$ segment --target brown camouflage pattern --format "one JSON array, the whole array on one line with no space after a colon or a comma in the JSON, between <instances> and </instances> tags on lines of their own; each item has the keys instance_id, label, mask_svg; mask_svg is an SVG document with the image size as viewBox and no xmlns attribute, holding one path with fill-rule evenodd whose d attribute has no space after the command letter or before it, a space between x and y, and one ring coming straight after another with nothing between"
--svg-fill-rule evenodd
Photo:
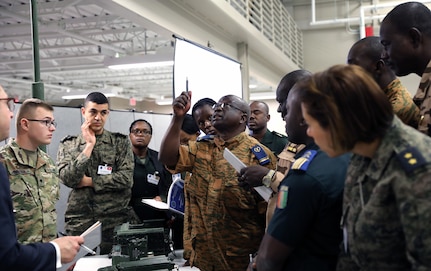
<instances>
[{"instance_id":1,"label":"brown camouflage pattern","mask_svg":"<svg viewBox=\"0 0 431 271\"><path fill-rule=\"evenodd\" d=\"M431 60L427 66L422 75L421 81L416 94L413 99L416 104L419 108L421 116L421 119L418 126L418 130L430 136L431 136L431 119L430 115L431 105L431 93L430 89L431 83Z\"/></svg>"},{"instance_id":2,"label":"brown camouflage pattern","mask_svg":"<svg viewBox=\"0 0 431 271\"><path fill-rule=\"evenodd\" d=\"M272 187L273 192L269 200L266 215L266 228L269 224L270 220L271 220L275 210L278 196L278 188L281 182L288 173L292 163L295 161L295 155L305 147L304 143L299 145L291 142L285 145L285 147L282 152L278 156L277 167L277 171L274 179L271 184L271 189Z\"/></svg>"},{"instance_id":3,"label":"brown camouflage pattern","mask_svg":"<svg viewBox=\"0 0 431 271\"><path fill-rule=\"evenodd\" d=\"M57 161L61 182L73 189L69 195L65 218L65 228L69 234L80 234L98 220L102 222L102 238L101 253L105 254L111 251L114 227L128 221L135 216L133 211L128 206L131 195L131 189L133 181L134 160L130 142L126 135L104 131L102 135L96 137L96 144L90 157L86 157L82 152L86 144L81 135L67 137L62 140L58 150ZM93 187L76 188L84 174L93 178ZM112 174L102 175L97 174L99 165L107 165L112 167Z\"/></svg>"},{"instance_id":4,"label":"brown camouflage pattern","mask_svg":"<svg viewBox=\"0 0 431 271\"><path fill-rule=\"evenodd\" d=\"M392 105L394 113L406 124L414 128L417 128L421 117L419 109L415 104L410 94L406 88L402 85L400 80L397 78L390 83L384 90L384 91Z\"/></svg>"},{"instance_id":5,"label":"brown camouflage pattern","mask_svg":"<svg viewBox=\"0 0 431 271\"><path fill-rule=\"evenodd\" d=\"M39 149L37 151L37 160L32 159L24 150L20 148L14 140L12 140L0 149L0 154L3 156L4 164L9 176L11 196L15 213L15 221L17 229L18 242L25 244L37 242L47 242L57 238L57 217L55 205L59 198L59 181L57 169L52 159L46 153Z\"/></svg>"},{"instance_id":6,"label":"brown camouflage pattern","mask_svg":"<svg viewBox=\"0 0 431 271\"><path fill-rule=\"evenodd\" d=\"M190 142L188 146L180 146L180 158L174 172L181 172L188 171L193 173L190 181L185 183L186 206L185 219L187 227L184 228L185 244L189 242L192 247L190 258L190 264L197 267L201 270L226 271L232 270L246 270L249 260L249 254L257 251L265 230L265 215L267 204L254 190L239 187L236 170L223 157L223 152L225 147L229 149L243 162L247 165L255 165L259 163L249 148L260 143L244 132L227 141L216 137L213 141L205 142ZM266 147L262 147L270 159L270 163L265 166L272 169L276 169L276 159L273 153Z\"/></svg>"},{"instance_id":7,"label":"brown camouflage pattern","mask_svg":"<svg viewBox=\"0 0 431 271\"><path fill-rule=\"evenodd\" d=\"M347 233L347 239L348 254L345 253L344 241L342 247L343 252L338 262L337 270L430 270L431 266L431 228L429 224L431 220L431 142L430 138L403 124L399 119L395 118L391 127L383 139L372 160L354 154L348 169L343 202L343 217L341 224ZM412 155L402 155L407 150ZM418 153L409 150L417 149ZM404 167L400 161L405 161Z\"/></svg>"}]
</instances>

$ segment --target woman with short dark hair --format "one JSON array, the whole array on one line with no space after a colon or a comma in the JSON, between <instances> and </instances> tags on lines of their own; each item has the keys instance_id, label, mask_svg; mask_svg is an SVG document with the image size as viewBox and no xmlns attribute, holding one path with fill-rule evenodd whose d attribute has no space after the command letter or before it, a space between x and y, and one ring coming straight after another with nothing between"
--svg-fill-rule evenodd
<instances>
[{"instance_id":1,"label":"woman with short dark hair","mask_svg":"<svg viewBox=\"0 0 431 271\"><path fill-rule=\"evenodd\" d=\"M303 116L308 127L307 134L312 137L322 150L332 157L351 151L353 155L348 169L344 192L342 225L344 234L343 252L339 260L337 270L424 270L431 267L431 138L402 123L394 114L387 98L372 78L360 66L350 65L337 65L314 75L309 80L301 83L300 98Z\"/></svg>"}]
</instances>

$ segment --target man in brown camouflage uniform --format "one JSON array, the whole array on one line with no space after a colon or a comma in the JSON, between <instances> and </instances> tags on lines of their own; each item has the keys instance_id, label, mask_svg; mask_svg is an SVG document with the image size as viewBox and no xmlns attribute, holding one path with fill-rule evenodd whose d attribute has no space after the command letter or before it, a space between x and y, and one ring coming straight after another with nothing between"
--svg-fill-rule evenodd
<instances>
[{"instance_id":1,"label":"man in brown camouflage uniform","mask_svg":"<svg viewBox=\"0 0 431 271\"><path fill-rule=\"evenodd\" d=\"M189 171L193 173L187 188L188 199L185 204L190 206L193 212L191 233L192 243L192 250L189 263L203 271L214 271L245 270L249 261L249 254L255 252L263 235L265 226L265 214L267 203L253 189L240 187L235 170L223 156L224 149L228 148L246 165L258 164L259 160L269 168L276 169L276 158L268 148L261 146L257 140L249 136L245 132L246 125L249 118L249 107L247 103L238 97L231 95L222 97L214 107L214 113L212 117L212 123L218 134L212 139L195 142L190 141L188 146L180 146L179 133L184 116L190 108L191 93L184 92L173 101L174 116L163 141L161 145L160 156L161 161L178 172Z\"/></svg>"},{"instance_id":2,"label":"man in brown camouflage uniform","mask_svg":"<svg viewBox=\"0 0 431 271\"><path fill-rule=\"evenodd\" d=\"M431 12L424 4L416 2L408 2L396 6L384 19L381 25L380 34L380 40L385 49L384 53L382 57L395 72L399 76L403 76L414 73L422 77L419 87L413 99L420 109L421 117L418 127L420 131L431 136L431 119L430 115L431 105L431 93L430 89L431 83Z\"/></svg>"},{"instance_id":3,"label":"man in brown camouflage uniform","mask_svg":"<svg viewBox=\"0 0 431 271\"><path fill-rule=\"evenodd\" d=\"M53 107L38 99L29 99L24 101L17 115L16 127L17 131L17 135L15 139L11 139L7 145L1 148L0 152L4 159L4 164L8 173L10 181L10 187L14 210L16 211L15 218L19 242L26 244L37 242L46 242L55 239L57 235L57 227L56 223L57 217L55 205L59 198L59 180L56 167L52 159L43 151L38 146L51 144L52 135L55 130L56 123L54 122Z\"/></svg>"},{"instance_id":4,"label":"man in brown camouflage uniform","mask_svg":"<svg viewBox=\"0 0 431 271\"><path fill-rule=\"evenodd\" d=\"M73 188L69 197L65 218L65 227L69 234L79 235L98 220L102 222L102 232L101 255L111 252L114 227L129 221L134 214L128 205L131 195L131 188L133 184L133 177L134 161L130 143L126 135L118 133L112 133L104 129L104 125L109 113L109 104L107 99L102 93L94 92L87 96L84 106L81 110L84 120L81 129L81 134L77 136L68 136L62 140L58 151L57 160L61 181L67 186Z\"/></svg>"},{"instance_id":5,"label":"man in brown camouflage uniform","mask_svg":"<svg viewBox=\"0 0 431 271\"><path fill-rule=\"evenodd\" d=\"M415 128L417 128L420 118L420 112L418 107L414 103L409 92L401 83L401 82L390 68L381 58L384 48L380 42L380 37L367 37L355 43L349 51L347 60L348 64L354 64L362 67L374 78L386 95L391 103L395 114L406 124Z\"/></svg>"}]
</instances>

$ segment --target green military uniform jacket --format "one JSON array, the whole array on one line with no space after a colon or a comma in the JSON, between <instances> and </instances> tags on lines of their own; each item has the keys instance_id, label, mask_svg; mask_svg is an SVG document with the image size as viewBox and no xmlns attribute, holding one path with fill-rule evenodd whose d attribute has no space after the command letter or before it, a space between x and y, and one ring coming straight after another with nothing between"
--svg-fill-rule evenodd
<instances>
[{"instance_id":1,"label":"green military uniform jacket","mask_svg":"<svg viewBox=\"0 0 431 271\"><path fill-rule=\"evenodd\" d=\"M268 128L263 138L260 143L264 145L270 149L275 155L277 155L282 152L288 142L288 138L285 136L274 131L271 132Z\"/></svg>"},{"instance_id":2,"label":"green military uniform jacket","mask_svg":"<svg viewBox=\"0 0 431 271\"><path fill-rule=\"evenodd\" d=\"M67 186L73 189L70 194L65 215L66 230L72 233L80 233L90 226L99 219L102 222L103 228L102 238L112 239L112 231L114 227L127 221L129 209L128 206L131 196L131 188L133 184L133 179L134 159L129 140L127 136L119 133L114 133L104 130L103 134L96 137L96 142L90 158L86 156L81 152L85 149L86 142L82 135L74 136L69 136L63 139L59 147L57 158L57 162L61 181ZM93 187L87 187L79 188L77 187L84 175L92 177ZM111 168L111 174L99 174L99 166L106 166Z\"/></svg>"},{"instance_id":3,"label":"green military uniform jacket","mask_svg":"<svg viewBox=\"0 0 431 271\"><path fill-rule=\"evenodd\" d=\"M360 270L429 270L431 266L431 229L430 225L431 217L431 138L401 123L399 119L395 117L392 125L387 132L372 159L367 158L354 154L348 169L344 192L342 225L344 232L343 253L339 260L337 270L347 270L351 271Z\"/></svg>"},{"instance_id":4,"label":"green military uniform jacket","mask_svg":"<svg viewBox=\"0 0 431 271\"><path fill-rule=\"evenodd\" d=\"M13 139L7 145L2 147L0 152L4 159L4 164L9 175L11 196L15 213L15 220L17 228L18 241L25 244L30 243L51 241L57 237L57 217L55 205L59 198L59 181L57 169L52 159L46 153L39 149L36 151L37 155L37 160L31 160L27 152L20 148Z\"/></svg>"}]
</instances>

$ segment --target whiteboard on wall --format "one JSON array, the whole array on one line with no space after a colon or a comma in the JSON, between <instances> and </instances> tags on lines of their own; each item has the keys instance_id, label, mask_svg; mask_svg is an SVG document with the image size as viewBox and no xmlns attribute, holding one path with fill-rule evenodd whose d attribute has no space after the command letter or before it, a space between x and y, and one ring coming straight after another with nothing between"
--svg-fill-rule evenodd
<instances>
[{"instance_id":1,"label":"whiteboard on wall","mask_svg":"<svg viewBox=\"0 0 431 271\"><path fill-rule=\"evenodd\" d=\"M188 90L192 92L192 106L197 101L203 98L211 98L217 102L224 95L232 94L242 98L241 64L238 62L213 50L182 38L176 37L175 45L174 68L174 98L179 96L188 86Z\"/></svg>"}]
</instances>

